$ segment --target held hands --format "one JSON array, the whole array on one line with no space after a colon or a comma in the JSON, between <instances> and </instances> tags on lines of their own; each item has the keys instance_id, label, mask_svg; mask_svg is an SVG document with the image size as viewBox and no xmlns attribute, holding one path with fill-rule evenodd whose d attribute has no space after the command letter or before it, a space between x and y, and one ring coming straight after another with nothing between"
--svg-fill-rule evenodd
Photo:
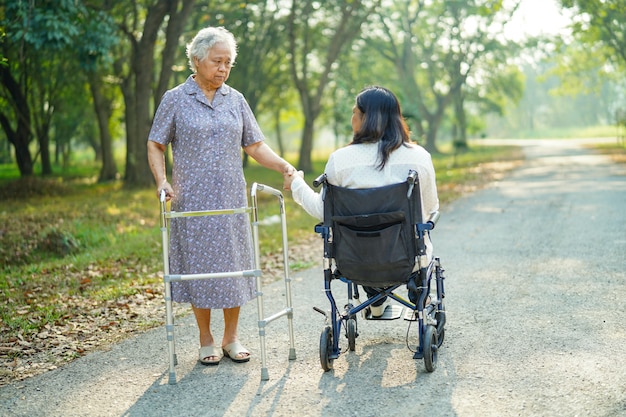
<instances>
[{"instance_id":1,"label":"held hands","mask_svg":"<svg viewBox=\"0 0 626 417\"><path fill-rule=\"evenodd\" d=\"M283 174L284 180L283 190L291 190L291 187L292 183L296 177L304 178L304 172L302 171L297 171L292 166L293 170L288 173L287 172L287 171Z\"/></svg>"},{"instance_id":2,"label":"held hands","mask_svg":"<svg viewBox=\"0 0 626 417\"><path fill-rule=\"evenodd\" d=\"M283 186L283 190L290 190L290 186L291 182L289 179L296 171L296 169L290 164L285 165L285 166L283 170L283 179L284 181Z\"/></svg>"}]
</instances>

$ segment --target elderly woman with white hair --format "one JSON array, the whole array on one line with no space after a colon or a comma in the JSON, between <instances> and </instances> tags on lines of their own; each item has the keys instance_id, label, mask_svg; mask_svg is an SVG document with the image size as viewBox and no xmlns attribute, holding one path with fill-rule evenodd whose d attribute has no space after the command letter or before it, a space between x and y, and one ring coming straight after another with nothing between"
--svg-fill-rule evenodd
<instances>
[{"instance_id":1,"label":"elderly woman with white hair","mask_svg":"<svg viewBox=\"0 0 626 417\"><path fill-rule=\"evenodd\" d=\"M281 173L285 179L296 170L268 146L253 114L243 95L225 83L237 58L237 46L234 36L223 27L209 27L199 31L186 49L192 73L184 83L166 92L156 112L148 140L148 159L157 187L157 195L164 191L174 211L230 209L247 205L246 188L241 155L241 149L263 166ZM170 223L170 270L172 274L188 274L236 271L254 269L254 257L249 219L247 214L183 218ZM198 325L200 344L199 362L206 365L218 365L223 354L236 362L248 362L251 354L239 341L237 331L240 307L257 296L254 278L225 278L176 282L172 283L172 301L191 304ZM211 309L223 309L224 321L224 333L219 349L211 331ZM171 145L173 156L172 183L167 181L164 155L167 145Z\"/></svg>"}]
</instances>

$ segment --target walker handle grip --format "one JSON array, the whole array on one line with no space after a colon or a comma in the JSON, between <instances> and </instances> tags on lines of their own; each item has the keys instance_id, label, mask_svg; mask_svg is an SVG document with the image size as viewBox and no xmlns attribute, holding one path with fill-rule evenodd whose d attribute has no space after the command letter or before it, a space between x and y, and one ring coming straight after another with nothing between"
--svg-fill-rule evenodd
<instances>
[{"instance_id":1,"label":"walker handle grip","mask_svg":"<svg viewBox=\"0 0 626 417\"><path fill-rule=\"evenodd\" d=\"M258 190L261 191L271 194L279 198L283 196L282 194L283 193L278 190L267 185L262 184L258 183L255 183Z\"/></svg>"}]
</instances>

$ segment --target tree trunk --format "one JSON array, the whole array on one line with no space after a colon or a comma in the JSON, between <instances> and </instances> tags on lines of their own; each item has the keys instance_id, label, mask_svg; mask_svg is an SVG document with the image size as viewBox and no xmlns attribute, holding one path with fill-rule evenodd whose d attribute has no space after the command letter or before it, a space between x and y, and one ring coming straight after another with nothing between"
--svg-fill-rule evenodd
<instances>
[{"instance_id":1,"label":"tree trunk","mask_svg":"<svg viewBox=\"0 0 626 417\"><path fill-rule=\"evenodd\" d=\"M38 136L38 142L40 147L41 159L42 172L42 176L47 176L52 175L52 171L49 145L50 141L49 136L49 127L43 128Z\"/></svg>"},{"instance_id":2,"label":"tree trunk","mask_svg":"<svg viewBox=\"0 0 626 417\"><path fill-rule=\"evenodd\" d=\"M336 11L341 13L339 20L335 27L326 27L331 36L327 44L317 46L318 58L323 64L318 72L310 69L309 64L310 57L316 49L311 41L313 37L318 36L317 31L310 31L309 19L314 19L315 1L298 1L293 0L291 4L291 10L288 23L288 32L290 59L290 69L294 83L299 93L305 120L305 124L302 136L298 167L305 171L312 171L311 153L313 148L314 130L314 124L321 111L321 103L324 92L330 80L330 73L345 46L350 45L360 33L361 25L376 8L380 2L374 2L371 8L365 8L361 1L346 1L334 2L341 8Z\"/></svg>"},{"instance_id":3,"label":"tree trunk","mask_svg":"<svg viewBox=\"0 0 626 417\"><path fill-rule=\"evenodd\" d=\"M14 146L15 150L16 160L21 177L28 177L33 175L33 160L29 149L29 145L31 137L30 124L30 112L27 101L12 75L8 66L4 65L0 65L0 78L4 86L12 98L13 110L16 113L17 123L15 130L11 127L9 120L4 113L0 113L0 123L10 143Z\"/></svg>"},{"instance_id":4,"label":"tree trunk","mask_svg":"<svg viewBox=\"0 0 626 417\"><path fill-rule=\"evenodd\" d=\"M279 107L278 106L275 110L274 114L275 124L275 130L277 142L277 144L279 151L279 155L284 158L285 153L283 137L282 136L282 131L281 127L280 118L281 111Z\"/></svg>"},{"instance_id":5,"label":"tree trunk","mask_svg":"<svg viewBox=\"0 0 626 417\"><path fill-rule=\"evenodd\" d=\"M133 91L125 95L131 101L126 103L126 114L133 121L127 125L127 138L126 185L130 187L149 187L153 182L147 159L146 141L149 133L151 120L150 106L151 92L151 72L154 62L154 44L150 45L138 46L134 53L134 59L133 72L130 76L134 85Z\"/></svg>"},{"instance_id":6,"label":"tree trunk","mask_svg":"<svg viewBox=\"0 0 626 417\"><path fill-rule=\"evenodd\" d=\"M467 150L468 146L467 141L467 126L466 113L464 107L464 95L462 90L459 90L454 97L454 103L457 135L454 139L454 143L455 151L463 151Z\"/></svg>"},{"instance_id":7,"label":"tree trunk","mask_svg":"<svg viewBox=\"0 0 626 417\"><path fill-rule=\"evenodd\" d=\"M149 134L152 119L151 104L150 100L154 97L152 88L153 84L153 74L155 62L155 47L158 35L166 16L173 10L178 9L171 4L172 0L159 0L152 6L148 10L140 40L136 40L133 34L129 34L132 45L131 69L122 86L126 104L127 140L127 151L125 181L125 185L131 187L147 187L153 185L153 178L148 163L146 141ZM171 33L168 22L167 42L175 42L178 46L178 39L184 26L183 22L179 23L177 19L186 19L193 1L187 0L183 5L183 11L169 18L173 18L171 31L179 33ZM169 74L161 74L161 79L168 80L171 75L171 65L166 69ZM164 53L175 54L176 48L165 46ZM162 62L167 63L169 58L163 55Z\"/></svg>"},{"instance_id":8,"label":"tree trunk","mask_svg":"<svg viewBox=\"0 0 626 417\"><path fill-rule=\"evenodd\" d=\"M10 143L14 146L16 160L21 177L29 177L33 175L33 163L28 144L30 140L30 133L27 126L20 126L19 121L17 130L12 129L8 120L5 115L0 113L0 122Z\"/></svg>"},{"instance_id":9,"label":"tree trunk","mask_svg":"<svg viewBox=\"0 0 626 417\"><path fill-rule=\"evenodd\" d=\"M305 122L300 150L298 168L306 172L312 171L312 163L311 154L313 146L314 127L314 123L316 116L305 117Z\"/></svg>"},{"instance_id":10,"label":"tree trunk","mask_svg":"<svg viewBox=\"0 0 626 417\"><path fill-rule=\"evenodd\" d=\"M64 144L62 152L62 164L63 170L64 170L68 169L70 164L71 146L71 142L69 141Z\"/></svg>"},{"instance_id":11,"label":"tree trunk","mask_svg":"<svg viewBox=\"0 0 626 417\"><path fill-rule=\"evenodd\" d=\"M439 151L436 145L436 141L438 128L438 125L434 125L431 127L430 125L429 127L426 134L426 140L425 149L432 154L439 153Z\"/></svg>"},{"instance_id":12,"label":"tree trunk","mask_svg":"<svg viewBox=\"0 0 626 417\"><path fill-rule=\"evenodd\" d=\"M124 100L125 105L124 107L126 138L125 180L128 182L129 170L132 170L135 165L132 159L136 158L136 153L135 149L137 145L136 141L133 139L137 131L136 126L137 120L134 101L135 101L134 84L131 78L128 78L123 80L120 86Z\"/></svg>"},{"instance_id":13,"label":"tree trunk","mask_svg":"<svg viewBox=\"0 0 626 417\"><path fill-rule=\"evenodd\" d=\"M426 141L425 148L431 153L439 153L436 143L437 135L445 110L449 102L449 95L437 97L437 104L436 111L426 116L428 127L426 133Z\"/></svg>"},{"instance_id":14,"label":"tree trunk","mask_svg":"<svg viewBox=\"0 0 626 417\"><path fill-rule=\"evenodd\" d=\"M166 34L166 40L164 48L161 55L162 59L160 72L153 99L156 109L164 93L167 91L172 73L172 68L175 63L176 54L180 48L179 39L183 31L186 22L195 4L195 0L182 0L182 6L180 12L178 10L178 1L170 1L168 14L169 16Z\"/></svg>"},{"instance_id":15,"label":"tree trunk","mask_svg":"<svg viewBox=\"0 0 626 417\"><path fill-rule=\"evenodd\" d=\"M117 178L117 169L115 164L112 146L112 140L109 128L109 122L112 113L111 109L111 105L102 92L102 84L97 74L90 72L88 74L90 88L92 95L94 104L94 108L100 134L100 153L102 165L98 180L99 182L103 182L113 180Z\"/></svg>"}]
</instances>

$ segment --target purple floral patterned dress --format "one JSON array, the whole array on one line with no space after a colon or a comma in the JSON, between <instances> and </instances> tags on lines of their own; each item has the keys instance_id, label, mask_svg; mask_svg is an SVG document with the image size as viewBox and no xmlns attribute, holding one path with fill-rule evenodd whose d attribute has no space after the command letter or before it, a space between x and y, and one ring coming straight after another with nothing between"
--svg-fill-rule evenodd
<instances>
[{"instance_id":1,"label":"purple floral patterned dress","mask_svg":"<svg viewBox=\"0 0 626 417\"><path fill-rule=\"evenodd\" d=\"M172 210L181 211L229 209L247 206L246 183L243 173L241 148L265 140L250 108L242 94L225 84L218 89L211 104L191 75L185 83L165 93L157 110L148 140L165 145L171 143L174 161L173 166L172 185L175 195L171 203ZM246 213L203 217L175 218L170 222L170 274L210 273L249 270L255 268L249 217ZM173 301L190 303L197 308L219 309L240 306L256 296L255 278L220 278L172 283Z\"/></svg>"}]
</instances>

